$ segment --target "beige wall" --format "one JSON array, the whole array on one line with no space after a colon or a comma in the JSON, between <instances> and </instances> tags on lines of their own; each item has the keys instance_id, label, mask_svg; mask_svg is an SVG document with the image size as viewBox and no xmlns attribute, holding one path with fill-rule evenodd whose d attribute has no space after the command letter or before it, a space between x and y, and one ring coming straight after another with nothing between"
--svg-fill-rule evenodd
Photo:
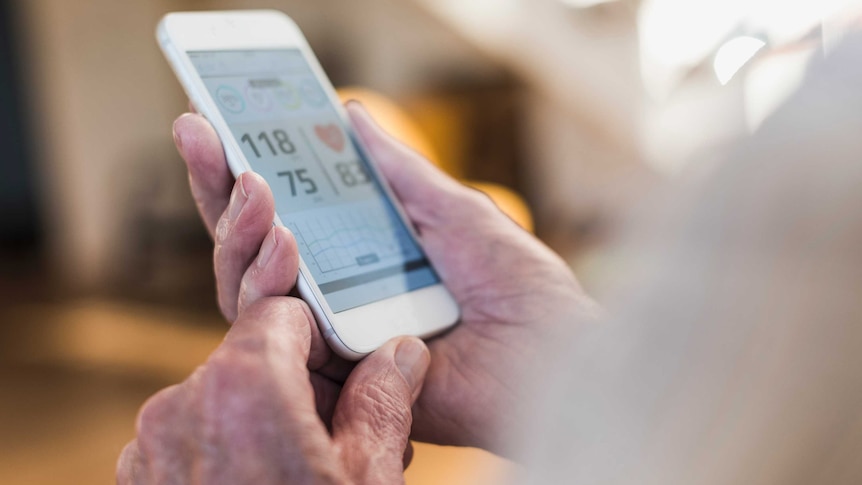
<instances>
[{"instance_id":1,"label":"beige wall","mask_svg":"<svg viewBox=\"0 0 862 485\"><path fill-rule=\"evenodd\" d=\"M124 176L124 168L147 144L170 138L170 123L182 101L181 95L154 45L152 31L158 18L171 1L123 2L108 0L67 1L63 0L28 0L20 2L30 62L28 73L33 92L34 126L37 154L40 160L41 190L45 206L51 255L66 278L77 286L87 287L98 283L108 271L112 255L121 238L117 231L123 218L113 193L116 180Z\"/></svg>"}]
</instances>

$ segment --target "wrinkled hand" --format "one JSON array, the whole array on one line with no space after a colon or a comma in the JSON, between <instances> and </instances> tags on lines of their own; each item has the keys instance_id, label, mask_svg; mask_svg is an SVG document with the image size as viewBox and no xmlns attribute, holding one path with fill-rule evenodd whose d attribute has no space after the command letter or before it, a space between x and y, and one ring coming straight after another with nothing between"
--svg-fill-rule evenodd
<instances>
[{"instance_id":1,"label":"wrinkled hand","mask_svg":"<svg viewBox=\"0 0 862 485\"><path fill-rule=\"evenodd\" d=\"M137 438L125 448L118 463L118 484L221 484L346 483L357 484L403 483L403 460L411 425L411 406L420 390L429 360L428 350L418 338L403 338L390 341L356 366L341 391L331 421L331 435L316 409L314 394L307 365L326 345L314 331L314 322L305 303L290 297L258 299L240 313L224 342L198 370L183 383L164 390L152 397L143 407L137 421Z\"/></svg>"},{"instance_id":2,"label":"wrinkled hand","mask_svg":"<svg viewBox=\"0 0 862 485\"><path fill-rule=\"evenodd\" d=\"M429 343L432 359L424 389L414 407L413 438L437 443L477 446L504 453L501 431L514 426L520 407L530 400L523 385L537 361L547 357L548 341L581 319L590 320L596 305L584 294L570 270L556 254L504 215L486 196L455 181L381 130L358 104L352 102L347 108L357 132L395 192L417 230L427 254L462 308L462 321L455 329ZM251 261L273 221L272 196L264 183L255 178L254 209L244 209L238 220L230 224L218 220L227 205L231 179L217 135L205 119L197 115L183 115L175 123L175 137L189 169L192 191L206 225L214 236L216 246L215 263L220 308L230 321L241 307L261 293L242 282L254 270ZM295 274L273 274L263 285L273 294L286 293L295 284ZM345 364L331 353L325 367L330 378L344 377ZM296 252L295 244L284 251Z\"/></svg>"}]
</instances>

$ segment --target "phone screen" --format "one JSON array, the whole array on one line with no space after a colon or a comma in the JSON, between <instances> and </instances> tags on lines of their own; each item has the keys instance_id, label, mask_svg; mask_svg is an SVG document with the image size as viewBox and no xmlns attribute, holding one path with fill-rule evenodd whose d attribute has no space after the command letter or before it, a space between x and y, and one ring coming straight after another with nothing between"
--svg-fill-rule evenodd
<instances>
[{"instance_id":1,"label":"phone screen","mask_svg":"<svg viewBox=\"0 0 862 485\"><path fill-rule=\"evenodd\" d=\"M302 258L333 312L339 312L438 283L439 279L418 245L397 214L343 126L336 111L300 50L296 49L189 52L189 56L241 148L252 169L264 177L272 189L279 218L295 235Z\"/></svg>"}]
</instances>

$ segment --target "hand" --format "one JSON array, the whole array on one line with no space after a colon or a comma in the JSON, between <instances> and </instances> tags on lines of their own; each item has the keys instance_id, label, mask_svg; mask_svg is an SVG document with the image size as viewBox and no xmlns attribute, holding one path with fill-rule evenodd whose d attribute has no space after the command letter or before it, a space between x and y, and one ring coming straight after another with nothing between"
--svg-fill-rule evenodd
<instances>
[{"instance_id":1,"label":"hand","mask_svg":"<svg viewBox=\"0 0 862 485\"><path fill-rule=\"evenodd\" d=\"M126 446L119 460L117 475L118 484L218 484L347 483L356 484L403 483L403 460L411 425L411 406L419 393L430 358L424 343L414 338L393 339L357 365L344 385L334 411L331 434L318 416L307 363L327 345L313 330L315 325L307 305L296 299L283 297L259 299L241 312L220 348L184 382L155 394L143 407L137 421L137 439Z\"/></svg>"},{"instance_id":2,"label":"hand","mask_svg":"<svg viewBox=\"0 0 862 485\"><path fill-rule=\"evenodd\" d=\"M486 196L459 183L383 132L356 103L347 106L355 128L399 198L418 231L427 254L462 308L462 321L454 330L428 344L433 358L423 392L414 407L413 438L436 443L477 446L505 453L501 431L512 428L522 404L531 401L522 385L548 348L548 342L580 320L588 320L597 307L583 292L565 263L544 245L501 213ZM229 320L236 315L237 305L254 298L239 282L273 217L271 205L249 212L246 218L223 231L224 224L217 222L227 203L231 178L218 139L210 125L199 115L184 115L175 123L175 136L189 168L192 191L205 222L217 241L215 262L221 308ZM269 287L291 288L295 281L283 278ZM344 369L334 355L327 367Z\"/></svg>"},{"instance_id":3,"label":"hand","mask_svg":"<svg viewBox=\"0 0 862 485\"><path fill-rule=\"evenodd\" d=\"M487 196L456 181L381 130L356 102L347 106L353 125L395 192L420 235L423 247L446 285L457 299L462 311L462 321L452 332L428 344L433 358L424 390L414 408L414 438L446 444L471 445L505 453L505 432L516 428L523 417L519 410L532 402L526 383L537 378L527 374L540 368L538 361L547 360L554 339L569 334L574 324L594 318L598 308L584 293L567 265L547 247L504 215Z\"/></svg>"}]
</instances>

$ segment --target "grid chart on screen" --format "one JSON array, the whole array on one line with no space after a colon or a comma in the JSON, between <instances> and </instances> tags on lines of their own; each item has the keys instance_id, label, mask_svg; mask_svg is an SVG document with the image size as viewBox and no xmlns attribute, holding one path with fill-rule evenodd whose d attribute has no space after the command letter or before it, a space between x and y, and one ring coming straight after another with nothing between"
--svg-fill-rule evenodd
<instances>
[{"instance_id":1,"label":"grid chart on screen","mask_svg":"<svg viewBox=\"0 0 862 485\"><path fill-rule=\"evenodd\" d=\"M287 224L297 236L297 241L306 248L306 254L311 254L313 263L324 273L380 263L394 259L402 262L408 255L405 249L411 246L405 230L392 224L391 216L381 207L360 207L341 209L325 214L318 214L314 216L297 218Z\"/></svg>"}]
</instances>

